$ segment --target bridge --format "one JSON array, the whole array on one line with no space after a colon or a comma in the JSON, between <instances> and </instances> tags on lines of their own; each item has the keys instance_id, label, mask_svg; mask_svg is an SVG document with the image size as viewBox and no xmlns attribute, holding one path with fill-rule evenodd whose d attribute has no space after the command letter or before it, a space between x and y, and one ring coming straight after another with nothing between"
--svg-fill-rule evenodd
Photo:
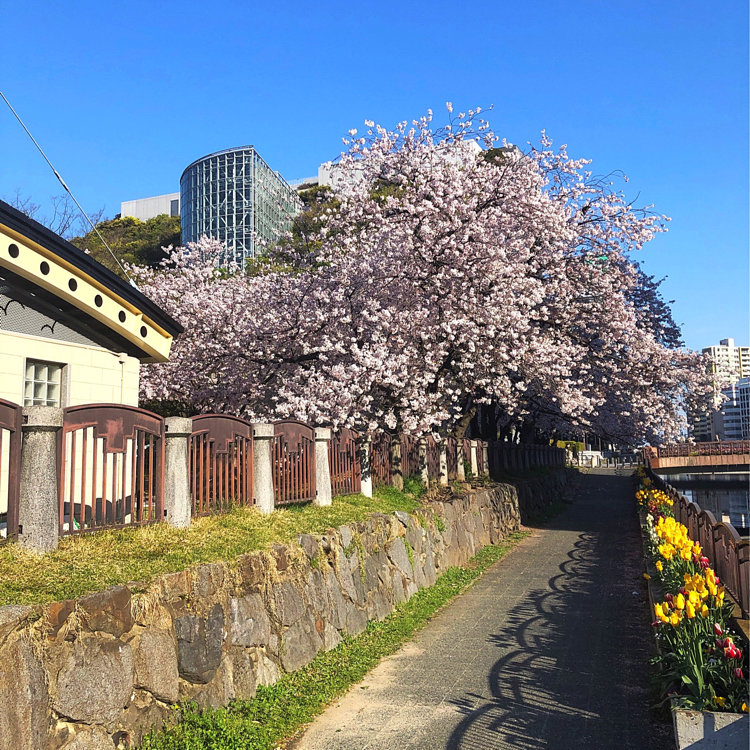
<instances>
[{"instance_id":1,"label":"bridge","mask_svg":"<svg viewBox=\"0 0 750 750\"><path fill-rule=\"evenodd\" d=\"M750 441L726 441L699 443L682 443L657 447L648 446L643 449L644 463L655 472L666 473L676 473L688 470L692 473L711 472L726 472L747 471L750 467Z\"/></svg>"}]
</instances>

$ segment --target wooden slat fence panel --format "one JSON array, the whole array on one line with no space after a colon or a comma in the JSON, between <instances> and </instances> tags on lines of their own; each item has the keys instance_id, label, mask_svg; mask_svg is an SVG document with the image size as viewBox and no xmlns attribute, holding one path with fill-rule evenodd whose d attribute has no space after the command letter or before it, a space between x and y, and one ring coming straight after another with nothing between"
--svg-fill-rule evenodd
<instances>
[{"instance_id":1,"label":"wooden slat fence panel","mask_svg":"<svg viewBox=\"0 0 750 750\"><path fill-rule=\"evenodd\" d=\"M193 431L190 439L189 470L193 517L224 511L234 506L251 506L253 502L253 448L252 425L243 419L228 415L207 414L193 417Z\"/></svg>"},{"instance_id":2,"label":"wooden slat fence panel","mask_svg":"<svg viewBox=\"0 0 750 750\"><path fill-rule=\"evenodd\" d=\"M0 545L16 539L18 534L19 494L20 484L22 406L0 398Z\"/></svg>"},{"instance_id":3,"label":"wooden slat fence panel","mask_svg":"<svg viewBox=\"0 0 750 750\"><path fill-rule=\"evenodd\" d=\"M439 479L440 473L440 445L432 435L431 435L426 438L426 456L427 474L430 480L435 480Z\"/></svg>"},{"instance_id":4,"label":"wooden slat fence panel","mask_svg":"<svg viewBox=\"0 0 750 750\"><path fill-rule=\"evenodd\" d=\"M275 435L273 442L273 476L276 505L312 501L316 495L315 452L314 429L306 424L295 420L288 420L274 423Z\"/></svg>"},{"instance_id":5,"label":"wooden slat fence panel","mask_svg":"<svg viewBox=\"0 0 750 750\"><path fill-rule=\"evenodd\" d=\"M419 443L419 439L411 435L403 434L400 436L401 448L401 464L402 476L405 478L421 475Z\"/></svg>"},{"instance_id":6,"label":"wooden slat fence panel","mask_svg":"<svg viewBox=\"0 0 750 750\"><path fill-rule=\"evenodd\" d=\"M59 455L59 531L61 535L158 522L164 519L163 481L164 475L164 419L156 414L134 407L116 404L91 404L66 408L63 413L63 428L60 434Z\"/></svg>"},{"instance_id":7,"label":"wooden slat fence panel","mask_svg":"<svg viewBox=\"0 0 750 750\"><path fill-rule=\"evenodd\" d=\"M333 433L329 446L329 463L332 491L333 495L345 495L359 493L361 489L361 472L358 448L358 433L345 427Z\"/></svg>"},{"instance_id":8,"label":"wooden slat fence panel","mask_svg":"<svg viewBox=\"0 0 750 750\"><path fill-rule=\"evenodd\" d=\"M458 473L458 462L457 449L458 443L456 437L448 437L446 440L446 450L447 468L448 480L451 482L457 479Z\"/></svg>"},{"instance_id":9,"label":"wooden slat fence panel","mask_svg":"<svg viewBox=\"0 0 750 750\"><path fill-rule=\"evenodd\" d=\"M392 438L388 433L382 432L372 433L371 444L371 473L374 485L391 485L391 446Z\"/></svg>"}]
</instances>

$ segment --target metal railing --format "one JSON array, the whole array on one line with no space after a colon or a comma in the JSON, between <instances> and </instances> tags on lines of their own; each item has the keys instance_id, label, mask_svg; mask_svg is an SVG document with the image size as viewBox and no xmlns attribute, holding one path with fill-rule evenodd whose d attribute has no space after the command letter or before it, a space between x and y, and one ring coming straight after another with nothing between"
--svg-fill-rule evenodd
<instances>
[{"instance_id":1,"label":"metal railing","mask_svg":"<svg viewBox=\"0 0 750 750\"><path fill-rule=\"evenodd\" d=\"M750 441L743 440L741 441L727 441L696 443L682 443L663 446L655 448L657 457L676 457L733 455L750 454Z\"/></svg>"},{"instance_id":2,"label":"metal railing","mask_svg":"<svg viewBox=\"0 0 750 750\"><path fill-rule=\"evenodd\" d=\"M63 409L63 424L59 445L59 535L157 522L164 519L163 485L164 469L164 419L156 414L130 406L106 404L93 404Z\"/></svg>"},{"instance_id":3,"label":"metal railing","mask_svg":"<svg viewBox=\"0 0 750 750\"><path fill-rule=\"evenodd\" d=\"M314 500L316 494L316 483L314 430L306 424L293 419L274 423L273 458L273 481L275 496L275 504L280 505Z\"/></svg>"},{"instance_id":4,"label":"metal railing","mask_svg":"<svg viewBox=\"0 0 750 750\"><path fill-rule=\"evenodd\" d=\"M192 417L193 431L190 439L189 472L193 516L202 516L226 510L234 506L249 506L253 504L253 449L252 424L235 416L209 414Z\"/></svg>"},{"instance_id":5,"label":"metal railing","mask_svg":"<svg viewBox=\"0 0 750 750\"><path fill-rule=\"evenodd\" d=\"M12 402L0 399L0 544L16 539L18 534L20 476L22 407Z\"/></svg>"},{"instance_id":6,"label":"metal railing","mask_svg":"<svg viewBox=\"0 0 750 750\"><path fill-rule=\"evenodd\" d=\"M359 434L345 427L333 433L329 446L329 464L332 495L346 495L361 492L361 474L358 442Z\"/></svg>"}]
</instances>

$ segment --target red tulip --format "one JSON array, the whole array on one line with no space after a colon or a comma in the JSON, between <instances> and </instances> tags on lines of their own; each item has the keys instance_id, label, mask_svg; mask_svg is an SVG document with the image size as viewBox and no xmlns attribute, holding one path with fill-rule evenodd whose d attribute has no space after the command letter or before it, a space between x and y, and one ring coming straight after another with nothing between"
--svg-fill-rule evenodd
<instances>
[{"instance_id":1,"label":"red tulip","mask_svg":"<svg viewBox=\"0 0 750 750\"><path fill-rule=\"evenodd\" d=\"M738 679L741 680L745 677L741 668L737 667L733 671L734 676Z\"/></svg>"},{"instance_id":2,"label":"red tulip","mask_svg":"<svg viewBox=\"0 0 750 750\"><path fill-rule=\"evenodd\" d=\"M719 623L714 623L714 630L717 636L719 636L723 635L723 631Z\"/></svg>"}]
</instances>

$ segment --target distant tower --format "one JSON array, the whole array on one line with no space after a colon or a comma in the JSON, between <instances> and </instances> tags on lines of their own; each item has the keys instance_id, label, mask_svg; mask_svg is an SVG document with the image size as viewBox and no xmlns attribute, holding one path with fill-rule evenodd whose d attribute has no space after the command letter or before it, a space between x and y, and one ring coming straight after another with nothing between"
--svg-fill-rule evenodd
<instances>
[{"instance_id":1,"label":"distant tower","mask_svg":"<svg viewBox=\"0 0 750 750\"><path fill-rule=\"evenodd\" d=\"M292 219L301 206L296 193L277 172L273 171L252 146L245 146L212 153L193 162L184 171L180 179L180 190L182 243L195 242L203 235L219 240L227 246L227 262L233 260L241 266L276 241L280 233L290 228Z\"/></svg>"}]
</instances>

